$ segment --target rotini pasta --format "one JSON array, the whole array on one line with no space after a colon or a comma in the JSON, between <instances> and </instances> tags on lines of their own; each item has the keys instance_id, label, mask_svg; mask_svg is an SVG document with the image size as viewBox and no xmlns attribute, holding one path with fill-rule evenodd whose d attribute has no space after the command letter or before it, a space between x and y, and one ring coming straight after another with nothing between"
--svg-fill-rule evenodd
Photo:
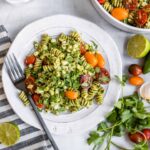
<instances>
[{"instance_id":1,"label":"rotini pasta","mask_svg":"<svg viewBox=\"0 0 150 150\"><path fill-rule=\"evenodd\" d=\"M73 112L91 106L95 101L99 104L101 104L103 100L103 95L102 88L97 80L96 82L95 68L89 64L85 58L85 56L81 54L80 50L81 44L84 45L85 50L95 55L96 53L95 47L91 44L85 43L82 39L79 33L75 31L71 31L69 35L61 34L57 37L55 39L46 34L42 35L40 42L34 42L34 46L35 50L30 57L35 61L29 61L33 63L27 63L27 67L25 69L25 74L26 78L25 82L27 88L32 95L32 97L36 103L37 107L41 110L43 109L47 112L52 112L50 113L58 114L62 112L67 111ZM23 102L26 106L28 104L28 100L24 92L19 93L19 97ZM85 77L85 79L87 75L89 80L87 83L82 83L84 86L81 85L81 76ZM97 100L94 100L95 96ZM87 87L84 85L88 84ZM82 88L85 86L86 88Z\"/></svg>"},{"instance_id":2,"label":"rotini pasta","mask_svg":"<svg viewBox=\"0 0 150 150\"><path fill-rule=\"evenodd\" d=\"M96 101L98 104L102 104L103 103L104 93L104 89L101 87L100 86L96 96Z\"/></svg>"},{"instance_id":3,"label":"rotini pasta","mask_svg":"<svg viewBox=\"0 0 150 150\"><path fill-rule=\"evenodd\" d=\"M34 71L36 71L40 69L42 64L42 60L38 59L36 59L36 61L34 65Z\"/></svg>"},{"instance_id":4,"label":"rotini pasta","mask_svg":"<svg viewBox=\"0 0 150 150\"><path fill-rule=\"evenodd\" d=\"M135 15L135 11L131 11L129 14L128 19L127 17L127 22L132 25L136 22L134 22Z\"/></svg>"},{"instance_id":5,"label":"rotini pasta","mask_svg":"<svg viewBox=\"0 0 150 150\"><path fill-rule=\"evenodd\" d=\"M109 12L111 12L113 8L113 6L109 3L111 2L106 1L103 5L104 9Z\"/></svg>"},{"instance_id":6,"label":"rotini pasta","mask_svg":"<svg viewBox=\"0 0 150 150\"><path fill-rule=\"evenodd\" d=\"M25 106L29 104L29 101L24 91L22 91L19 93L19 97Z\"/></svg>"},{"instance_id":7,"label":"rotini pasta","mask_svg":"<svg viewBox=\"0 0 150 150\"><path fill-rule=\"evenodd\" d=\"M124 7L122 1L123 0L111 0L111 2L114 7L118 7L123 8Z\"/></svg>"},{"instance_id":8,"label":"rotini pasta","mask_svg":"<svg viewBox=\"0 0 150 150\"><path fill-rule=\"evenodd\" d=\"M98 87L97 82L93 82L93 83L90 89L89 90L87 99L91 100L92 99L94 98L98 91Z\"/></svg>"}]
</instances>

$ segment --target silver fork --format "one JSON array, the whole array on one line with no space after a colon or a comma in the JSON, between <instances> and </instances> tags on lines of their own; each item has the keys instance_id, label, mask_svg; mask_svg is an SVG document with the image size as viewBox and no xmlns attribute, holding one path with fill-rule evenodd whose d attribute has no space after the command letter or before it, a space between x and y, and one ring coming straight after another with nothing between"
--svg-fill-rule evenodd
<instances>
[{"instance_id":1,"label":"silver fork","mask_svg":"<svg viewBox=\"0 0 150 150\"><path fill-rule=\"evenodd\" d=\"M25 91L27 93L27 92L24 82L25 76L23 71L16 58L14 54L10 55L8 55L5 59L5 63L7 71L13 83L17 89ZM55 142L44 121L41 116L39 112L32 99L30 94L27 94L29 100L32 107L36 115L38 120L48 137L48 138L52 145L54 149L55 150L59 150L58 147Z\"/></svg>"}]
</instances>

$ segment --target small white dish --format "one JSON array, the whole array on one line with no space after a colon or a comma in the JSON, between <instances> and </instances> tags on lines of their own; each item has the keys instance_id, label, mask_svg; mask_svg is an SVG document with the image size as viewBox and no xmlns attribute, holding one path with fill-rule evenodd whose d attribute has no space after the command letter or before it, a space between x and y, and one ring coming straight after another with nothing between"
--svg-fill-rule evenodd
<instances>
[{"instance_id":1,"label":"small white dish","mask_svg":"<svg viewBox=\"0 0 150 150\"><path fill-rule=\"evenodd\" d=\"M150 101L150 82L147 82L145 83L140 87L139 92L140 96L144 99Z\"/></svg>"},{"instance_id":2,"label":"small white dish","mask_svg":"<svg viewBox=\"0 0 150 150\"><path fill-rule=\"evenodd\" d=\"M86 20L71 16L67 15L57 15L48 17L34 22L25 27L17 36L9 49L8 54L14 52L20 64L24 69L24 60L26 56L31 50L33 47L33 41L38 40L43 33L47 33L52 36L57 35L63 32L67 33L71 30L77 30L81 35L84 41L89 42L93 39L98 45L98 49L104 56L107 62L107 67L110 71L111 78L115 75L122 76L122 63L120 55L117 47L115 43L111 37L104 31L96 25ZM96 126L100 121L104 119L105 115L113 108L113 105L118 98L120 91L120 87L119 83L112 79L107 89L103 105L97 106L99 105L93 105L88 109L84 109L75 113L66 114L62 114L57 116L50 113L46 113L42 112L41 114L44 119L46 124L48 128L52 133L62 135L73 134L77 134L82 133ZM7 73L5 66L4 65L2 72L2 79L5 93L10 104L13 109L23 121L37 128L42 129L33 111L29 107L25 107L22 103L17 94L17 90L12 83Z\"/></svg>"},{"instance_id":3,"label":"small white dish","mask_svg":"<svg viewBox=\"0 0 150 150\"><path fill-rule=\"evenodd\" d=\"M91 0L93 5L102 17L111 24L117 28L118 28L124 31L133 33L137 34L138 33L150 33L150 29L147 29L135 27L124 23L120 21L119 21L110 15L102 6L102 5L99 4L98 0Z\"/></svg>"}]
</instances>

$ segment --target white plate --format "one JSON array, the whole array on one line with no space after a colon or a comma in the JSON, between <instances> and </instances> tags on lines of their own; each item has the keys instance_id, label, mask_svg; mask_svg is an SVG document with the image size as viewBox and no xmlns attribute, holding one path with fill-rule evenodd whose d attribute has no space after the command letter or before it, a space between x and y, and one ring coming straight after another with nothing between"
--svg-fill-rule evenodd
<instances>
[{"instance_id":1,"label":"white plate","mask_svg":"<svg viewBox=\"0 0 150 150\"><path fill-rule=\"evenodd\" d=\"M118 20L111 16L112 15L108 13L102 6L102 5L99 4L98 0L91 0L93 5L102 17L111 24L117 28L118 28L127 32L136 33L134 34L141 33L150 33L150 29L147 29L135 27L124 23Z\"/></svg>"},{"instance_id":2,"label":"white plate","mask_svg":"<svg viewBox=\"0 0 150 150\"><path fill-rule=\"evenodd\" d=\"M83 39L87 42L91 42L91 40L95 41L98 45L98 49L104 56L107 61L107 67L110 71L112 79L115 75L122 76L122 65L121 58L116 45L110 36L104 31L96 25L86 20L71 16L65 15L56 15L39 20L32 23L27 26L19 33L9 49L8 54L12 53L12 52L16 54L18 60L24 69L24 59L27 54L33 49L33 41L38 40L42 33L47 33L53 36L57 35L63 32L67 33L72 30L77 30L81 35ZM118 83L114 80L113 78L109 84L109 86L105 88L107 89L103 105L99 106L95 105L92 106L88 109L84 109L78 112L70 114L63 114L56 116L50 113L41 113L50 131L55 134L78 134L86 131L95 126L102 120L103 120L106 113L110 111L113 107L114 102L116 101L119 95L120 87ZM13 109L23 121L37 128L41 129L41 127L36 119L35 115L29 107L25 107L19 99L17 95L18 91L13 85L8 75L4 65L2 72L2 79L4 87L5 92L9 102Z\"/></svg>"}]
</instances>

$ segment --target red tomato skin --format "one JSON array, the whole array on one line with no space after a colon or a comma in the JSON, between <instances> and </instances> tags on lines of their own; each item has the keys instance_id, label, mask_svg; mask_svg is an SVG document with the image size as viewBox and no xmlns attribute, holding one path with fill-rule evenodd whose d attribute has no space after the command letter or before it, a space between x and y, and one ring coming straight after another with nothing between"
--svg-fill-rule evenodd
<instances>
[{"instance_id":1,"label":"red tomato skin","mask_svg":"<svg viewBox=\"0 0 150 150\"><path fill-rule=\"evenodd\" d=\"M147 140L150 140L150 129L143 129L143 131L142 131L144 134Z\"/></svg>"},{"instance_id":2,"label":"red tomato skin","mask_svg":"<svg viewBox=\"0 0 150 150\"><path fill-rule=\"evenodd\" d=\"M140 143L144 141L145 140L144 135L140 134L142 133L137 132L133 134L129 133L128 135L130 140L135 143Z\"/></svg>"},{"instance_id":3,"label":"red tomato skin","mask_svg":"<svg viewBox=\"0 0 150 150\"><path fill-rule=\"evenodd\" d=\"M40 109L41 109L45 106L42 104L36 104L36 106Z\"/></svg>"},{"instance_id":4,"label":"red tomato skin","mask_svg":"<svg viewBox=\"0 0 150 150\"><path fill-rule=\"evenodd\" d=\"M97 1L101 4L104 4L105 2L105 0L99 0Z\"/></svg>"},{"instance_id":5,"label":"red tomato skin","mask_svg":"<svg viewBox=\"0 0 150 150\"><path fill-rule=\"evenodd\" d=\"M35 103L39 102L40 98L40 95L38 94L34 94L33 93L32 98Z\"/></svg>"},{"instance_id":6,"label":"red tomato skin","mask_svg":"<svg viewBox=\"0 0 150 150\"><path fill-rule=\"evenodd\" d=\"M140 27L144 26L148 19L148 17L147 13L143 10L138 10L136 13L135 23Z\"/></svg>"},{"instance_id":7,"label":"red tomato skin","mask_svg":"<svg viewBox=\"0 0 150 150\"><path fill-rule=\"evenodd\" d=\"M34 64L36 60L36 57L33 55L29 55L31 56L27 56L25 60L25 64L27 65Z\"/></svg>"},{"instance_id":8,"label":"red tomato skin","mask_svg":"<svg viewBox=\"0 0 150 150\"><path fill-rule=\"evenodd\" d=\"M35 82L35 78L33 76L29 76L29 77L25 79L25 84L27 85L36 83Z\"/></svg>"},{"instance_id":9,"label":"red tomato skin","mask_svg":"<svg viewBox=\"0 0 150 150\"><path fill-rule=\"evenodd\" d=\"M133 11L134 9L135 11L138 5L138 0L123 0L124 7L129 10L132 10Z\"/></svg>"},{"instance_id":10,"label":"red tomato skin","mask_svg":"<svg viewBox=\"0 0 150 150\"><path fill-rule=\"evenodd\" d=\"M130 65L128 70L130 74L131 74L135 76L137 76L141 74L142 72L142 67L136 64L131 64L133 65Z\"/></svg>"}]
</instances>

